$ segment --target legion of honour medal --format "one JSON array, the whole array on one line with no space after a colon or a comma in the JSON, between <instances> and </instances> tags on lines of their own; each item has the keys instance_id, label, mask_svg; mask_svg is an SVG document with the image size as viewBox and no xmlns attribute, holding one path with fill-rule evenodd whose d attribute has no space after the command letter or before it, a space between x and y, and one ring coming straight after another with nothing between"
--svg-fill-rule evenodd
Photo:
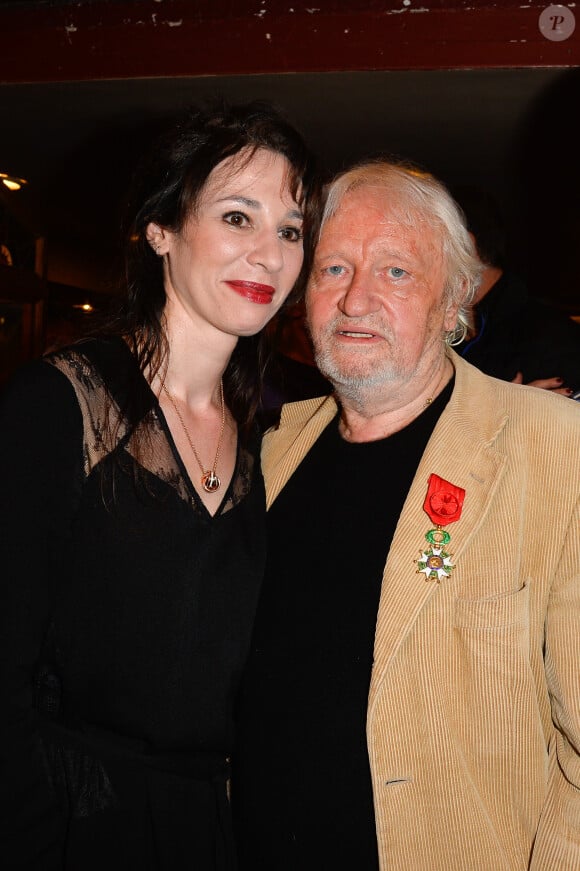
<instances>
[{"instance_id":1,"label":"legion of honour medal","mask_svg":"<svg viewBox=\"0 0 580 871\"><path fill-rule=\"evenodd\" d=\"M452 562L452 555L446 550L451 538L448 531L442 527L458 520L461 515L465 494L465 490L452 484L435 474L429 476L428 489L423 508L435 526L424 535L428 544L420 553L421 557L416 561L418 573L424 574L426 580L440 582L442 578L449 577L455 566Z\"/></svg>"}]
</instances>

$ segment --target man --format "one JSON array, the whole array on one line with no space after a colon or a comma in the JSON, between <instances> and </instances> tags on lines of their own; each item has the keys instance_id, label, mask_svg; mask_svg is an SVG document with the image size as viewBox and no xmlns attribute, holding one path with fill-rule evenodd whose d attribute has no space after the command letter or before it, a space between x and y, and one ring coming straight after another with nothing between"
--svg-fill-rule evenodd
<instances>
[{"instance_id":1,"label":"man","mask_svg":"<svg viewBox=\"0 0 580 871\"><path fill-rule=\"evenodd\" d=\"M562 396L490 378L457 356L447 345L465 326L480 270L467 231L448 191L431 176L388 162L369 162L338 177L330 187L306 302L318 367L335 387L335 396L286 405L278 429L264 437L263 463L269 503L269 558L240 708L232 802L237 819L241 871L392 871L398 869L449 871L577 871L580 867L580 602L579 505L580 407Z\"/></svg>"},{"instance_id":2,"label":"man","mask_svg":"<svg viewBox=\"0 0 580 871\"><path fill-rule=\"evenodd\" d=\"M502 379L524 383L572 396L580 390L580 324L547 302L531 297L523 280L509 265L505 221L499 204L490 191L471 185L461 185L452 190L453 196L462 208L468 228L483 266L481 279L474 302L474 329L463 343L455 349L458 353L486 373ZM549 296L551 275L548 268L545 275L546 296Z\"/></svg>"}]
</instances>

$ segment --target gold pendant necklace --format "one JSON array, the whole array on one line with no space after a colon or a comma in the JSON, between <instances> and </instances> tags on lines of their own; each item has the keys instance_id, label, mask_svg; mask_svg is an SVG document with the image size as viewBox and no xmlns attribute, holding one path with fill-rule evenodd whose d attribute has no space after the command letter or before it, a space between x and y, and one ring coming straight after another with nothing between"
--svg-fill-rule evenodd
<instances>
[{"instance_id":1,"label":"gold pendant necklace","mask_svg":"<svg viewBox=\"0 0 580 871\"><path fill-rule=\"evenodd\" d=\"M222 418L220 432L213 467L209 470L205 470L174 398L163 382L161 386L169 400L183 429L184 433L202 473L201 480L201 484L204 490L209 493L217 492L221 485L221 481L216 473L216 469L220 453L225 426L225 406L223 386L223 380L220 380L221 414Z\"/></svg>"}]
</instances>

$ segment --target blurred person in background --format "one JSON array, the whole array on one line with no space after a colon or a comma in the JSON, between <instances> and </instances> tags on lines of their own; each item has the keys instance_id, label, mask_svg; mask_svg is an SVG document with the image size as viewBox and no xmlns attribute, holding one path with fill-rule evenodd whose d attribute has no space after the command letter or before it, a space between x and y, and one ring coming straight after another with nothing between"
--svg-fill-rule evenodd
<instances>
[{"instance_id":1,"label":"blurred person in background","mask_svg":"<svg viewBox=\"0 0 580 871\"><path fill-rule=\"evenodd\" d=\"M580 325L553 306L530 295L522 278L508 265L507 236L504 216L496 198L488 191L476 186L464 185L451 189L454 197L463 210L468 228L483 266L481 281L474 300L474 324L466 338L456 349L459 354L486 373L505 380L528 384L570 396L580 391ZM550 283L549 255L542 258L542 267L545 271L546 299L549 299Z\"/></svg>"}]
</instances>

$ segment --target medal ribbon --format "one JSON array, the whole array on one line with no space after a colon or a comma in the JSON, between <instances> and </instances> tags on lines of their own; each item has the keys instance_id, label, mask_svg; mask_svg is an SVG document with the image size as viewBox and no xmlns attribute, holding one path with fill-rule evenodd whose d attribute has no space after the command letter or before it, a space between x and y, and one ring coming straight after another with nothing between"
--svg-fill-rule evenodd
<instances>
[{"instance_id":1,"label":"medal ribbon","mask_svg":"<svg viewBox=\"0 0 580 871\"><path fill-rule=\"evenodd\" d=\"M429 477L428 489L423 508L433 523L441 527L458 520L461 516L465 493L464 489L456 486L433 473Z\"/></svg>"}]
</instances>

